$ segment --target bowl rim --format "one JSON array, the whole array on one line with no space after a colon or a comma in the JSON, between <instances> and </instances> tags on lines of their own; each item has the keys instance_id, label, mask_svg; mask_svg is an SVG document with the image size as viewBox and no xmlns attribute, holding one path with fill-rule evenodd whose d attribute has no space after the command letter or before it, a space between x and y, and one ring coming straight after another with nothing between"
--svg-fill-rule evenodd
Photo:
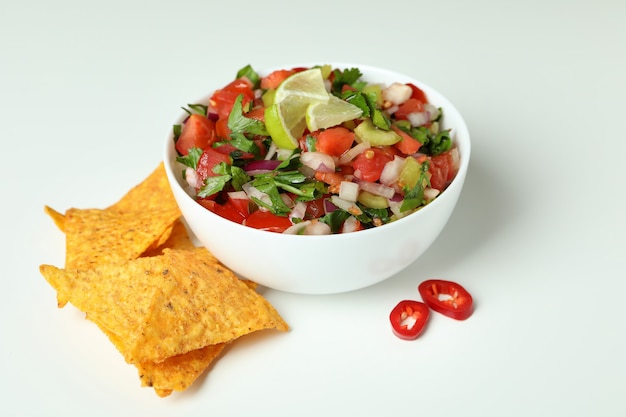
<instances>
[{"instance_id":1,"label":"bowl rim","mask_svg":"<svg viewBox=\"0 0 626 417\"><path fill-rule=\"evenodd\" d=\"M447 192L452 188L462 187L468 170L471 153L471 139L467 123L458 109L443 93L418 79L391 69L362 64L339 62L330 62L331 68L358 68L362 71L364 79L368 80L368 73L383 73L390 77L411 82L424 90L427 95L432 94L436 95L440 106L444 108L446 113L453 112L458 124L455 128L453 139L457 146L461 146L457 138L460 134L464 139L462 147L459 151L460 161L459 168L455 177L446 189L434 200L413 213L382 226L358 231L359 235L373 235L377 233L391 232L395 228L402 227L422 211L429 211L436 210L438 206L445 203L439 201L454 193ZM293 239L299 241L352 239L355 233L338 233L326 235L295 235L269 232L242 225L224 218L206 209L201 209L218 222L225 222L237 228L243 233L248 233L253 236L267 237L272 235L285 236L280 239ZM188 200L195 203L194 199L180 182L182 178L174 172L174 167L176 151L174 146L173 133L171 128L163 148L164 164L170 183L174 180L177 185L169 184L173 187L179 187ZM255 71L259 74L267 74L274 70L279 69L301 67L309 67L322 64L308 62L291 64L279 65ZM213 92L209 92L192 103L207 103ZM173 124L181 123L188 115L183 111Z\"/></svg>"}]
</instances>

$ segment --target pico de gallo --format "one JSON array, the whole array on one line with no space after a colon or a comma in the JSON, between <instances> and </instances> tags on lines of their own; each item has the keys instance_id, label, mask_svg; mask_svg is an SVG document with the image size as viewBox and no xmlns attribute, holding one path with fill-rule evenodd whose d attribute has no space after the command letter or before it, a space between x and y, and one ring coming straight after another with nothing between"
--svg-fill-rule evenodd
<instances>
[{"instance_id":1,"label":"pico de gallo","mask_svg":"<svg viewBox=\"0 0 626 417\"><path fill-rule=\"evenodd\" d=\"M362 116L316 131L305 129L295 149L284 149L275 144L265 125L264 115L272 94L286 78L307 68L291 68L278 70L261 77L249 64L240 70L233 81L213 93L206 104L190 104L185 109L189 116L173 128L174 142L183 176L199 204L222 217L249 227L280 233L312 235L352 232L381 226L410 214L430 203L451 183L459 168L459 154L449 130L441 129L443 110L430 103L424 91L412 83L374 84L362 81L363 73L357 68L333 68L327 65L321 67L328 93L360 108Z\"/></svg>"}]
</instances>

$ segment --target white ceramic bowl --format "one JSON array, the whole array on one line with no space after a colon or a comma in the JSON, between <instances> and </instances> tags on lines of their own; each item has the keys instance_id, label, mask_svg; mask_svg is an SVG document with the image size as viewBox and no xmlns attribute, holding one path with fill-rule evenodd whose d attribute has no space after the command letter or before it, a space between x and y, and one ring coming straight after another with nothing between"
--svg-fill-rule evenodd
<instances>
[{"instance_id":1,"label":"white ceramic bowl","mask_svg":"<svg viewBox=\"0 0 626 417\"><path fill-rule=\"evenodd\" d=\"M164 159L166 170L175 198L188 225L201 244L213 253L218 259L242 277L252 280L267 287L288 292L310 294L325 294L345 292L362 288L378 283L392 276L408 266L423 254L442 231L455 207L465 181L470 157L470 135L464 120L453 104L437 91L425 84L406 75L383 69L357 64L330 63L335 68L360 67L366 81L387 84L395 82L410 82L420 87L434 105L444 108L443 128L450 128L460 154L460 168L455 178L446 190L432 202L417 212L389 224L353 233L318 236L287 235L258 230L229 221L200 206L183 188L184 182L181 177L182 166L175 162L176 153L171 133L167 138ZM281 68L312 65L286 65ZM272 69L258 72L262 75L269 73ZM182 115L176 123L181 123L186 115ZM223 85L214 85L213 89L219 88ZM224 79L223 86L229 81ZM206 98L198 102L207 102Z\"/></svg>"}]
</instances>

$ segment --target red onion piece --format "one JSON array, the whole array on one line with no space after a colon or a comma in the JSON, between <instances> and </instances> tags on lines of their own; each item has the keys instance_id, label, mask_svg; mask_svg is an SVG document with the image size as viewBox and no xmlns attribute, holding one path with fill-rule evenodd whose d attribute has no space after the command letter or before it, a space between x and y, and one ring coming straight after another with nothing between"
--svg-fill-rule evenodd
<instances>
[{"instance_id":1,"label":"red onion piece","mask_svg":"<svg viewBox=\"0 0 626 417\"><path fill-rule=\"evenodd\" d=\"M337 209L338 207L331 202L330 199L325 199L324 202L324 210L325 214L331 213Z\"/></svg>"},{"instance_id":2,"label":"red onion piece","mask_svg":"<svg viewBox=\"0 0 626 417\"><path fill-rule=\"evenodd\" d=\"M394 193L394 196L389 199L392 202L400 202L403 200L404 196L400 193L396 193L398 192Z\"/></svg>"},{"instance_id":3,"label":"red onion piece","mask_svg":"<svg viewBox=\"0 0 626 417\"><path fill-rule=\"evenodd\" d=\"M266 173L270 172L277 168L280 165L281 161L277 160L255 160L247 164L244 169L248 175L254 175Z\"/></svg>"}]
</instances>

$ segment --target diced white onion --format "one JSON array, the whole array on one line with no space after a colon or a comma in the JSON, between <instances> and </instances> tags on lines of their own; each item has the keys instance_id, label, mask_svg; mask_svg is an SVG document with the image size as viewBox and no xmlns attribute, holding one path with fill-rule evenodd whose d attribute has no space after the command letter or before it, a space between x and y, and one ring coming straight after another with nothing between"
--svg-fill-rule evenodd
<instances>
[{"instance_id":1,"label":"diced white onion","mask_svg":"<svg viewBox=\"0 0 626 417\"><path fill-rule=\"evenodd\" d=\"M429 121L433 121L439 117L439 109L435 106L430 103L426 103L425 105L424 103L424 112L429 114Z\"/></svg>"},{"instance_id":2,"label":"diced white onion","mask_svg":"<svg viewBox=\"0 0 626 417\"><path fill-rule=\"evenodd\" d=\"M433 188L427 188L425 189L424 190L424 196L425 200L429 201L434 199L440 194L440 190Z\"/></svg>"},{"instance_id":3,"label":"diced white onion","mask_svg":"<svg viewBox=\"0 0 626 417\"><path fill-rule=\"evenodd\" d=\"M381 173L379 181L381 183L388 186L398 181L399 177L404 165L405 159L396 155L393 160L386 163Z\"/></svg>"},{"instance_id":4,"label":"diced white onion","mask_svg":"<svg viewBox=\"0 0 626 417\"><path fill-rule=\"evenodd\" d=\"M273 141L272 141L270 145L264 158L265 160L269 160L273 158L277 151L277 147Z\"/></svg>"},{"instance_id":5,"label":"diced white onion","mask_svg":"<svg viewBox=\"0 0 626 417\"><path fill-rule=\"evenodd\" d=\"M353 182L347 181L341 181L338 194L340 198L349 201L354 202L357 200L359 192L359 184Z\"/></svg>"},{"instance_id":6,"label":"diced white onion","mask_svg":"<svg viewBox=\"0 0 626 417\"><path fill-rule=\"evenodd\" d=\"M383 184L370 182L366 181L360 181L359 186L362 190L388 199L392 198L395 194L395 189L391 187L387 186Z\"/></svg>"},{"instance_id":7,"label":"diced white onion","mask_svg":"<svg viewBox=\"0 0 626 417\"><path fill-rule=\"evenodd\" d=\"M358 230L360 223L354 216L349 216L345 221L341 229L341 233L348 233L353 232Z\"/></svg>"},{"instance_id":8,"label":"diced white onion","mask_svg":"<svg viewBox=\"0 0 626 417\"><path fill-rule=\"evenodd\" d=\"M193 168L189 167L187 167L185 171L185 179L191 188L197 189L201 187L202 186L202 182L199 175L197 173Z\"/></svg>"},{"instance_id":9,"label":"diced white onion","mask_svg":"<svg viewBox=\"0 0 626 417\"><path fill-rule=\"evenodd\" d=\"M289 216L290 220L299 219L303 219L305 215L307 207L307 203L300 201L293 206L293 208L289 214Z\"/></svg>"},{"instance_id":10,"label":"diced white onion","mask_svg":"<svg viewBox=\"0 0 626 417\"><path fill-rule=\"evenodd\" d=\"M363 214L361 210L355 203L341 198L337 195L331 195L331 201L335 206L348 212L352 214L358 215Z\"/></svg>"},{"instance_id":11,"label":"diced white onion","mask_svg":"<svg viewBox=\"0 0 626 417\"><path fill-rule=\"evenodd\" d=\"M369 142L365 141L356 145L352 148L345 152L339 159L338 164L343 165L351 161L362 152L370 148L371 146Z\"/></svg>"},{"instance_id":12,"label":"diced white onion","mask_svg":"<svg viewBox=\"0 0 626 417\"><path fill-rule=\"evenodd\" d=\"M406 84L395 82L382 90L382 95L384 100L392 103L396 105L402 104L411 97L412 93L411 87Z\"/></svg>"},{"instance_id":13,"label":"diced white onion","mask_svg":"<svg viewBox=\"0 0 626 417\"><path fill-rule=\"evenodd\" d=\"M412 126L416 127L421 126L425 124L430 121L430 115L425 111L423 112L416 112L410 113L407 115L407 119L411 124Z\"/></svg>"},{"instance_id":14,"label":"diced white onion","mask_svg":"<svg viewBox=\"0 0 626 417\"><path fill-rule=\"evenodd\" d=\"M331 234L331 230L329 225L323 222L314 220L305 228L304 233L306 235L327 235Z\"/></svg>"},{"instance_id":15,"label":"diced white onion","mask_svg":"<svg viewBox=\"0 0 626 417\"><path fill-rule=\"evenodd\" d=\"M294 235L301 234L301 232L312 222L309 220L294 224L283 231L283 234L294 234L296 234Z\"/></svg>"},{"instance_id":16,"label":"diced white onion","mask_svg":"<svg viewBox=\"0 0 626 417\"><path fill-rule=\"evenodd\" d=\"M244 192L246 191L231 191L233 192L228 192L228 194L229 198L234 199L248 199L248 195Z\"/></svg>"},{"instance_id":17,"label":"diced white onion","mask_svg":"<svg viewBox=\"0 0 626 417\"><path fill-rule=\"evenodd\" d=\"M313 169L313 170L325 172L334 172L335 168L335 161L332 156L321 152L302 152L300 155L300 160L302 164Z\"/></svg>"},{"instance_id":18,"label":"diced white onion","mask_svg":"<svg viewBox=\"0 0 626 417\"><path fill-rule=\"evenodd\" d=\"M325 223L320 221L314 220L308 220L293 225L286 229L283 233L285 234L308 235L327 235L331 234L331 230L329 226Z\"/></svg>"},{"instance_id":19,"label":"diced white onion","mask_svg":"<svg viewBox=\"0 0 626 417\"><path fill-rule=\"evenodd\" d=\"M262 192L255 187L250 184L252 183L246 183L242 185L243 191L247 194L250 199L255 198L270 206L272 205L271 200L268 194Z\"/></svg>"}]
</instances>

